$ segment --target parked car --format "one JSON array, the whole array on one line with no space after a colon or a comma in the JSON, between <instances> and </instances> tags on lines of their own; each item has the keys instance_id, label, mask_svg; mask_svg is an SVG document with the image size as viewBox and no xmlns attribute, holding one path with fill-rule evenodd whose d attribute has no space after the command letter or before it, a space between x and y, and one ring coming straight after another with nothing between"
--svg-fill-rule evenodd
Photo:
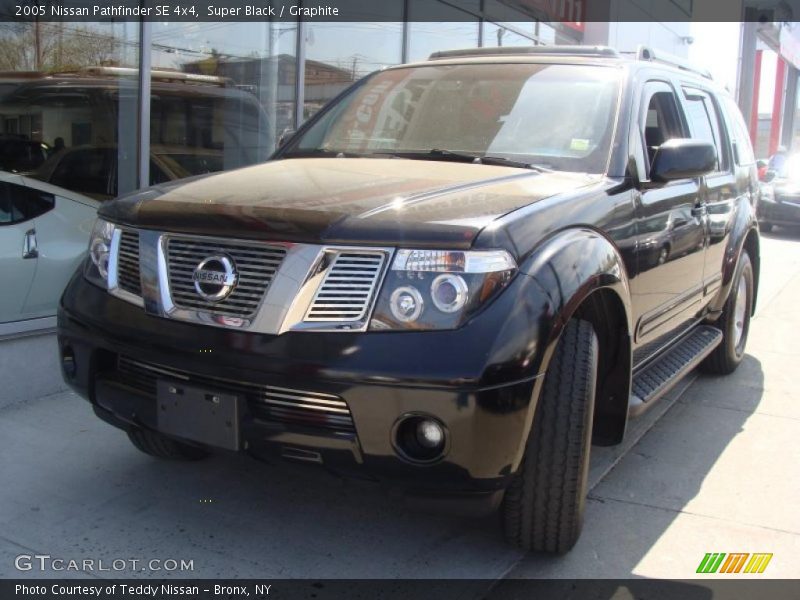
<instances>
[{"instance_id":1,"label":"parked car","mask_svg":"<svg viewBox=\"0 0 800 600\"><path fill-rule=\"evenodd\" d=\"M0 323L55 317L57 301L71 276L86 255L86 248L99 204L90 198L44 183L14 174L0 172L0 270L3 274L4 288L0 298Z\"/></svg>"},{"instance_id":2,"label":"parked car","mask_svg":"<svg viewBox=\"0 0 800 600\"><path fill-rule=\"evenodd\" d=\"M29 176L91 197L102 201L118 196L117 159L117 147L113 145L102 145L96 146L86 145L63 150L50 158ZM207 173L223 170L223 157L220 151L200 148L156 145L151 148L150 173L150 185Z\"/></svg>"},{"instance_id":3,"label":"parked car","mask_svg":"<svg viewBox=\"0 0 800 600\"><path fill-rule=\"evenodd\" d=\"M761 199L758 205L758 220L763 231L771 231L774 226L800 226L800 154L794 154L784 161L779 171L771 171L767 177L767 184L771 189L771 193L762 193Z\"/></svg>"},{"instance_id":4,"label":"parked car","mask_svg":"<svg viewBox=\"0 0 800 600\"><path fill-rule=\"evenodd\" d=\"M522 548L564 553L578 540L586 499L590 446L620 444L629 419L647 410L695 366L720 375L734 371L743 359L759 278L759 237L755 214L756 165L745 124L731 96L690 65L643 48L635 60L604 47L475 48L437 53L426 62L393 67L366 77L313 117L266 164L159 186L103 205L92 235L89 257L66 288L57 319L61 361L65 380L89 401L98 417L125 431L138 450L161 458L198 459L218 448L318 465L391 483L419 502L475 514L501 508L507 539ZM654 261L641 243L641 224L653 222L680 231L681 247ZM736 209L717 210L713 236L706 207L726 202Z\"/></svg>"},{"instance_id":5,"label":"parked car","mask_svg":"<svg viewBox=\"0 0 800 600\"><path fill-rule=\"evenodd\" d=\"M0 135L0 171L12 172L13 173L31 170L36 168L44 162L47 158L50 150L47 144L14 136Z\"/></svg>"}]
</instances>

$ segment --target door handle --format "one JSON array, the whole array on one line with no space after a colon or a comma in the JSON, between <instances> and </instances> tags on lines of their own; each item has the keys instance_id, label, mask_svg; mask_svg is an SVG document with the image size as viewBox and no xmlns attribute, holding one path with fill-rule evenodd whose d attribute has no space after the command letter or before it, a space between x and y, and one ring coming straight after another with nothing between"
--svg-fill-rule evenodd
<instances>
[{"instance_id":1,"label":"door handle","mask_svg":"<svg viewBox=\"0 0 800 600\"><path fill-rule=\"evenodd\" d=\"M707 215L707 208L705 204L700 204L694 206L691 210L691 215L694 217L701 217Z\"/></svg>"},{"instance_id":2,"label":"door handle","mask_svg":"<svg viewBox=\"0 0 800 600\"><path fill-rule=\"evenodd\" d=\"M25 233L22 259L29 259L38 258L38 246L35 229L30 229Z\"/></svg>"}]
</instances>

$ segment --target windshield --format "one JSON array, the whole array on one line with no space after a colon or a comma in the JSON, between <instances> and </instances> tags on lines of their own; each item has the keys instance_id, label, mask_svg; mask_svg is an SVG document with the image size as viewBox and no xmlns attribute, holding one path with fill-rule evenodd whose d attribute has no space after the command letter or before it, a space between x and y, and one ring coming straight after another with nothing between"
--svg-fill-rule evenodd
<instances>
[{"instance_id":1,"label":"windshield","mask_svg":"<svg viewBox=\"0 0 800 600\"><path fill-rule=\"evenodd\" d=\"M528 63L524 64L488 64L436 65L388 70L376 74L332 108L287 149L285 157L340 153L371 156L436 153L442 159L444 151L505 158L560 170L599 173L606 171L619 91L619 69L607 67Z\"/></svg>"}]
</instances>

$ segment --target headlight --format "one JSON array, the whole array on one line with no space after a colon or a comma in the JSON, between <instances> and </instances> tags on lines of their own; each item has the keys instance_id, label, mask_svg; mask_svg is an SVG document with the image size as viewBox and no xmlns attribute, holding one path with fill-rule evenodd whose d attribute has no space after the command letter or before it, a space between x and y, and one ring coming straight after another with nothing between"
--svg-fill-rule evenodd
<instances>
[{"instance_id":1,"label":"headlight","mask_svg":"<svg viewBox=\"0 0 800 600\"><path fill-rule=\"evenodd\" d=\"M471 251L399 250L384 281L370 325L370 330L396 330L455 329L494 297L509 283L517 268L514 259L504 250Z\"/></svg>"},{"instance_id":2,"label":"headlight","mask_svg":"<svg viewBox=\"0 0 800 600\"><path fill-rule=\"evenodd\" d=\"M90 238L88 251L89 257L85 264L84 274L87 279L93 283L104 288L108 288L108 271L112 238L114 230L114 225L101 219L97 219Z\"/></svg>"}]
</instances>

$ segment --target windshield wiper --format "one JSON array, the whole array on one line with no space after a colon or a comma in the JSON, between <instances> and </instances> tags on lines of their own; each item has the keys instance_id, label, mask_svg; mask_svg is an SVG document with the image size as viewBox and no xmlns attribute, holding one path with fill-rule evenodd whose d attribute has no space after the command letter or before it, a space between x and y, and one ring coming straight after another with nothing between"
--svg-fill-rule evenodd
<instances>
[{"instance_id":1,"label":"windshield wiper","mask_svg":"<svg viewBox=\"0 0 800 600\"><path fill-rule=\"evenodd\" d=\"M527 162L514 160L499 156L474 154L470 153L439 149L432 149L428 151L378 151L370 153L371 155L394 156L401 158L420 159L433 159L457 162L468 162L468 163L531 169L537 170L543 172L551 170L545 167Z\"/></svg>"},{"instance_id":2,"label":"windshield wiper","mask_svg":"<svg viewBox=\"0 0 800 600\"><path fill-rule=\"evenodd\" d=\"M360 153L320 148L313 148L313 149L289 151L283 154L282 158L322 157L347 158L357 158L370 156Z\"/></svg>"}]
</instances>

